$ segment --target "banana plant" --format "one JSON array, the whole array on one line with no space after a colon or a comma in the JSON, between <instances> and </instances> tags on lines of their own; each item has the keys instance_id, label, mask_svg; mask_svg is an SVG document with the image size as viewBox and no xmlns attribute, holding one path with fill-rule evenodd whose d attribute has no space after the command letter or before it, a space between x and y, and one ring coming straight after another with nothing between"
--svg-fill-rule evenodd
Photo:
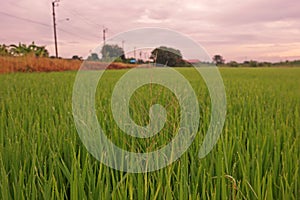
<instances>
[{"instance_id":1,"label":"banana plant","mask_svg":"<svg viewBox=\"0 0 300 200\"><path fill-rule=\"evenodd\" d=\"M38 46L34 44L36 43L32 42L31 46L30 44L28 48L30 49L31 53L33 53L36 55L34 56L41 57L47 57L49 56L49 52L47 50L45 46Z\"/></svg>"},{"instance_id":2,"label":"banana plant","mask_svg":"<svg viewBox=\"0 0 300 200\"><path fill-rule=\"evenodd\" d=\"M16 56L24 56L29 54L30 50L27 46L26 44L19 43L19 45L13 45L15 44L10 45L10 50L9 50L11 54L11 55Z\"/></svg>"},{"instance_id":3,"label":"banana plant","mask_svg":"<svg viewBox=\"0 0 300 200\"><path fill-rule=\"evenodd\" d=\"M0 43L0 56L5 56L9 55L8 45L7 47L5 44L1 45Z\"/></svg>"},{"instance_id":4,"label":"banana plant","mask_svg":"<svg viewBox=\"0 0 300 200\"><path fill-rule=\"evenodd\" d=\"M33 41L32 44L28 45L28 46L25 44L19 43L19 45L15 45L13 44L9 46L9 53L14 56L21 56L34 55L37 57L48 57L49 55L49 53L45 47L46 46L37 46Z\"/></svg>"}]
</instances>

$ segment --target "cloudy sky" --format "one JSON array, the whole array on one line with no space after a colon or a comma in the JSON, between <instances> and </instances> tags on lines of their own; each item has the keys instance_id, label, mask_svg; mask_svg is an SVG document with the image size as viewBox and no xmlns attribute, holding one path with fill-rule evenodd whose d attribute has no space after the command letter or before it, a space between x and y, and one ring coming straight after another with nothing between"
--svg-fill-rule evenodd
<instances>
[{"instance_id":1,"label":"cloudy sky","mask_svg":"<svg viewBox=\"0 0 300 200\"><path fill-rule=\"evenodd\" d=\"M174 30L188 36L205 48L211 57L216 54L222 54L227 61L234 60L240 61L252 59L262 61L278 61L300 59L300 0L232 0L228 1L220 0L169 0L153 1L133 0L129 1L121 0L88 0L84 1L74 0L62 0L56 8L59 45L59 55L65 57L76 55L85 56L102 42L102 27L108 27L107 38L112 37L117 34L133 29L144 27L160 27ZM0 43L8 44L21 42L28 43L34 41L39 45L46 45L52 55L54 54L53 35L51 5L52 0L1 0L0 14L1 20ZM125 40L125 51L127 45Z\"/></svg>"}]
</instances>

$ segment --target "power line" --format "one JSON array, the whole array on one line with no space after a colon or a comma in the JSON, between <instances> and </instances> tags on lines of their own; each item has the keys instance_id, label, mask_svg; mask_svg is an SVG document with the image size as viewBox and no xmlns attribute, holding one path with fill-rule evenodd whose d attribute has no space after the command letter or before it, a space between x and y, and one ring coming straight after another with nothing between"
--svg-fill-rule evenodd
<instances>
[{"instance_id":1,"label":"power line","mask_svg":"<svg viewBox=\"0 0 300 200\"><path fill-rule=\"evenodd\" d=\"M32 23L37 24L42 26L51 27L50 25L37 21L26 18L20 17L13 15L10 14L2 11L0 11L0 14L13 18L25 21Z\"/></svg>"},{"instance_id":2,"label":"power line","mask_svg":"<svg viewBox=\"0 0 300 200\"><path fill-rule=\"evenodd\" d=\"M97 27L101 27L101 25L95 22L84 16L82 16L82 14L75 10L72 10L68 8L65 9L65 10L72 15L77 18L77 17L81 19L78 19L88 25L92 25L94 28L95 24ZM106 37L106 33L108 29L103 26L102 33L103 31L103 41L105 45ZM89 34L92 36L96 38L98 38L100 37L95 35Z\"/></svg>"},{"instance_id":3,"label":"power line","mask_svg":"<svg viewBox=\"0 0 300 200\"><path fill-rule=\"evenodd\" d=\"M77 18L81 18L79 20L83 22L88 25L93 25L93 26L95 25L101 27L101 25L96 23L81 15L82 14L74 10L72 10L68 8L64 8L65 12L66 11L73 16ZM99 39L99 36L94 34L89 33L88 36Z\"/></svg>"},{"instance_id":4,"label":"power line","mask_svg":"<svg viewBox=\"0 0 300 200\"><path fill-rule=\"evenodd\" d=\"M71 14L72 15L76 17L82 18L81 19L81 21L83 21L87 24L99 26L100 27L101 25L92 21L88 18L85 17L81 15L82 14L74 10L68 9L65 8L65 10Z\"/></svg>"},{"instance_id":5,"label":"power line","mask_svg":"<svg viewBox=\"0 0 300 200\"><path fill-rule=\"evenodd\" d=\"M13 18L24 21L35 24L43 26L48 28L52 28L52 26L48 24L45 24L45 23L30 19L22 17L20 17L1 11L0 10L0 14ZM86 39L85 40L88 38L84 38L81 36L65 30L61 28L58 28L56 29L62 32L67 33L67 34L72 35L76 37L78 37L82 39ZM91 37L96 38L98 39L99 37L89 34L91 35L85 35Z\"/></svg>"}]
</instances>

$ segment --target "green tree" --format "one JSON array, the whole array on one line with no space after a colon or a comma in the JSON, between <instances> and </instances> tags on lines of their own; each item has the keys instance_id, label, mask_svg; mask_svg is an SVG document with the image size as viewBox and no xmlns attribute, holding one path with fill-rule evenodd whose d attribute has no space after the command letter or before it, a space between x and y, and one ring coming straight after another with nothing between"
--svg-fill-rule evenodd
<instances>
[{"instance_id":1,"label":"green tree","mask_svg":"<svg viewBox=\"0 0 300 200\"><path fill-rule=\"evenodd\" d=\"M231 61L227 64L231 67L238 67L240 65L235 61Z\"/></svg>"},{"instance_id":2,"label":"green tree","mask_svg":"<svg viewBox=\"0 0 300 200\"><path fill-rule=\"evenodd\" d=\"M0 45L0 56L5 56L9 55L8 45L7 47L4 43L3 45Z\"/></svg>"},{"instance_id":3,"label":"green tree","mask_svg":"<svg viewBox=\"0 0 300 200\"><path fill-rule=\"evenodd\" d=\"M98 56L99 55L95 53L91 53L90 57L89 55L87 59L89 61L99 61L100 60Z\"/></svg>"},{"instance_id":4,"label":"green tree","mask_svg":"<svg viewBox=\"0 0 300 200\"><path fill-rule=\"evenodd\" d=\"M250 67L258 67L259 63L257 61L251 60L249 62Z\"/></svg>"},{"instance_id":5,"label":"green tree","mask_svg":"<svg viewBox=\"0 0 300 200\"><path fill-rule=\"evenodd\" d=\"M72 58L74 60L82 60L82 57L80 57L77 55L73 55Z\"/></svg>"},{"instance_id":6,"label":"green tree","mask_svg":"<svg viewBox=\"0 0 300 200\"><path fill-rule=\"evenodd\" d=\"M215 55L213 58L213 60L216 65L220 65L225 63L225 59L220 55Z\"/></svg>"},{"instance_id":7,"label":"green tree","mask_svg":"<svg viewBox=\"0 0 300 200\"><path fill-rule=\"evenodd\" d=\"M180 50L169 47L162 46L158 48L155 48L151 53L151 54L150 58L154 60L154 62L172 67L181 65L183 60L182 57Z\"/></svg>"},{"instance_id":8,"label":"green tree","mask_svg":"<svg viewBox=\"0 0 300 200\"><path fill-rule=\"evenodd\" d=\"M118 58L121 58L123 60L125 59L124 50L120 47L117 45L111 45L107 44L103 46L101 52L102 56L102 60L107 61L112 61Z\"/></svg>"}]
</instances>

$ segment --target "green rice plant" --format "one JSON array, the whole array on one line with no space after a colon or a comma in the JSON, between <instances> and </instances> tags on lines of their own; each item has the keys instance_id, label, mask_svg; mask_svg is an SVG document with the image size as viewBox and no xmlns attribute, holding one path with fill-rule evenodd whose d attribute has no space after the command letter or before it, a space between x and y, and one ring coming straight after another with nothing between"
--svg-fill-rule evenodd
<instances>
[{"instance_id":1,"label":"green rice plant","mask_svg":"<svg viewBox=\"0 0 300 200\"><path fill-rule=\"evenodd\" d=\"M189 80L198 98L200 113L200 124L196 138L190 147L177 161L162 169L152 172L137 174L122 172L107 167L91 156L82 143L77 133L72 114L72 90L76 72L38 73L20 73L0 75L0 199L300 199L299 147L300 143L300 68L294 68L224 68L220 69L223 78L227 96L227 115L222 135L214 148L204 159L199 159L197 155L210 121L210 98L204 82L194 69L186 68L176 69ZM180 107L174 94L166 88L154 84L141 87L133 95L130 101L131 118L138 124L145 125L149 122L149 107L155 103L159 103L167 109L167 123L158 135L145 139L134 138L122 132L114 121L110 108L110 99L114 86L118 80L127 70L118 71L106 71L96 93L96 110L99 123L104 130L108 138L121 148L135 152L149 152L160 148L165 145L175 136L178 129L180 117Z\"/></svg>"}]
</instances>

